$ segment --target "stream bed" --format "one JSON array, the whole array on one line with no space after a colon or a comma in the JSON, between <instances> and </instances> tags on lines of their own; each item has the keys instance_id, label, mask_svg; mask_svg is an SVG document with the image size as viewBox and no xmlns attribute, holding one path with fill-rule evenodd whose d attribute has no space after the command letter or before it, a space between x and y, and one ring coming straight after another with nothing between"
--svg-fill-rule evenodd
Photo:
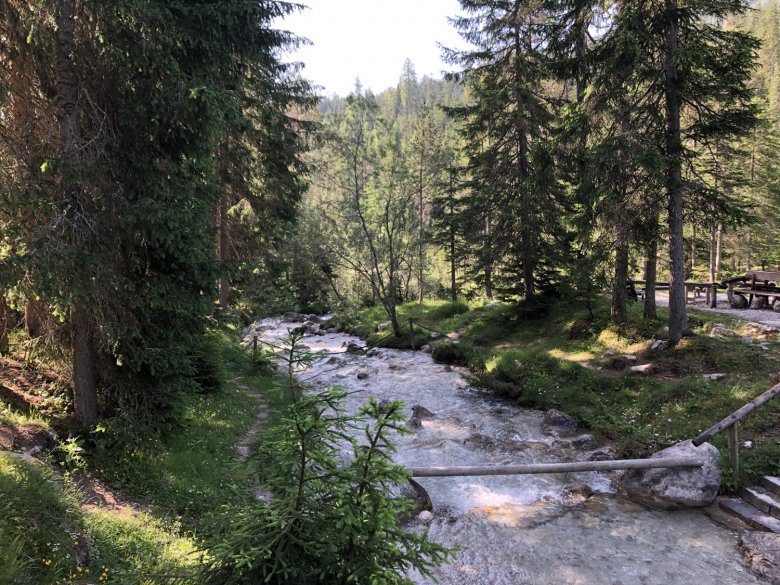
<instances>
[{"instance_id":1,"label":"stream bed","mask_svg":"<svg viewBox=\"0 0 780 585\"><path fill-rule=\"evenodd\" d=\"M738 534L714 522L701 510L666 512L648 509L617 496L613 484L617 474L591 473L417 479L433 499L433 521L412 521L410 530L427 530L431 540L459 548L449 562L435 571L442 585L740 585L767 583L747 570L736 547ZM436 364L429 355L419 351L376 349L366 352L348 352L349 344L364 346L360 338L332 331L304 336L303 343L314 352L323 352L323 357L298 374L300 379L315 387L337 385L350 392L345 407L354 412L371 398L404 401L411 419L413 406L422 406L434 415L414 418L414 434L397 436L397 463L408 466L520 464L612 458L609 447L597 445L587 433L563 440L542 432L543 413L495 399L468 384L465 369ZM245 345L256 335L260 340L278 345L300 324L272 318L259 321L245 331ZM433 582L412 574L418 584Z\"/></svg>"}]
</instances>

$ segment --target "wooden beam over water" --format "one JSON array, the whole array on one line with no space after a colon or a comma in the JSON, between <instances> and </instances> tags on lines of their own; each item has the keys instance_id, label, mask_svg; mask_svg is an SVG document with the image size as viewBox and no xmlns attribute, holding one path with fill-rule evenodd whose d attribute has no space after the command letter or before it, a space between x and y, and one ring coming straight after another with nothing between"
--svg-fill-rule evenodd
<instances>
[{"instance_id":1,"label":"wooden beam over water","mask_svg":"<svg viewBox=\"0 0 780 585\"><path fill-rule=\"evenodd\" d=\"M408 467L407 470L415 477L489 476L500 475L516 475L579 472L661 468L688 467L702 467L702 461L696 458L688 457L662 457L664 458L568 462L494 466L445 466L423 467Z\"/></svg>"}]
</instances>

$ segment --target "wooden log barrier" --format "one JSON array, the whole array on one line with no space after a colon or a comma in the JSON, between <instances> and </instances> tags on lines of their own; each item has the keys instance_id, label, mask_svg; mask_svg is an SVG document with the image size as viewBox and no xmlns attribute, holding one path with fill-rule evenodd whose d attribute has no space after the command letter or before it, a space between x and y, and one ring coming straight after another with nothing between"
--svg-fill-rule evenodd
<instances>
[{"instance_id":1,"label":"wooden log barrier","mask_svg":"<svg viewBox=\"0 0 780 585\"><path fill-rule=\"evenodd\" d=\"M514 475L600 471L685 467L702 467L702 461L696 458L686 457L664 457L653 459L639 459L567 462L495 466L454 466L410 467L406 469L415 477L441 477Z\"/></svg>"},{"instance_id":2,"label":"wooden log barrier","mask_svg":"<svg viewBox=\"0 0 780 585\"><path fill-rule=\"evenodd\" d=\"M730 427L762 405L780 394L780 384L777 384L765 392L743 406L708 429L703 432L692 441L695 446L699 446L714 436Z\"/></svg>"}]
</instances>

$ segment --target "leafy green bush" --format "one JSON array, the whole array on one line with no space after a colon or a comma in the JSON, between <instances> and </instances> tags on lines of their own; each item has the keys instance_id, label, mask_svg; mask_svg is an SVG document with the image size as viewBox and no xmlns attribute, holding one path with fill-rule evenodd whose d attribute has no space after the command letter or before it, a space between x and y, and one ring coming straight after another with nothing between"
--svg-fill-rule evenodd
<instances>
[{"instance_id":1,"label":"leafy green bush","mask_svg":"<svg viewBox=\"0 0 780 585\"><path fill-rule=\"evenodd\" d=\"M455 343L451 341L441 341L432 345L432 356L435 362L455 365L466 366L470 365L470 359L475 349L470 344L462 343Z\"/></svg>"},{"instance_id":2,"label":"leafy green bush","mask_svg":"<svg viewBox=\"0 0 780 585\"><path fill-rule=\"evenodd\" d=\"M406 432L400 402L380 406L374 399L356 415L346 415L340 404L346 393L332 388L313 394L304 394L290 373L287 385L292 399L278 425L266 431L260 441L258 466L267 488L273 496L270 505L258 504L243 510L226 528L222 540L210 548L210 562L201 582L216 585L232 583L313 584L366 583L411 584L405 574L411 567L429 576L430 569L444 561L449 551L418 534L405 530L398 525L398 513L409 508L405 499L387 494L390 486L406 482L406 473L390 459L395 447L389 442L389 431ZM296 350L297 336L292 336L288 362L290 370L307 358ZM353 437L356 429L365 431L361 442ZM346 447L351 454L343 456L342 447Z\"/></svg>"}]
</instances>

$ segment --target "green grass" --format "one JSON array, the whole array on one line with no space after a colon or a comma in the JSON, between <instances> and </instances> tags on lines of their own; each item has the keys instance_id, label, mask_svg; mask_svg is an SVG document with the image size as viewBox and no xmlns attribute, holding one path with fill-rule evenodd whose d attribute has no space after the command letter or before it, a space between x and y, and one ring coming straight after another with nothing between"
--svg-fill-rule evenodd
<instances>
[{"instance_id":1,"label":"green grass","mask_svg":"<svg viewBox=\"0 0 780 585\"><path fill-rule=\"evenodd\" d=\"M236 444L256 420L259 404L253 393L260 394L271 408L285 399L266 367L252 363L248 352L238 346L236 329L228 328L219 335L228 380L219 391L186 397L178 422L166 436L139 438L109 425L106 429L80 441L88 448L79 464L124 499L139 505L113 510L82 506L83 497L75 487L71 474L54 473L46 463L26 463L9 454L0 453L0 585L114 583L124 585L152 585L178 576L186 583L201 565L201 551L207 551L213 538L243 508L256 501L251 489L253 479L236 454ZM33 423L47 425L42 417L21 415L4 406L0 419L7 424Z\"/></svg>"},{"instance_id":2,"label":"green grass","mask_svg":"<svg viewBox=\"0 0 780 585\"><path fill-rule=\"evenodd\" d=\"M673 351L651 352L652 340L667 337L665 310L659 310L659 321L643 320L641 304L631 305L629 323L621 326L610 324L607 300L601 299L591 321L585 308L571 301L552 302L531 307L519 303L459 308L457 317L442 313L443 302L402 305L398 312L434 324L442 333L460 332L460 343L441 342L432 349L435 360L470 366L475 383L524 406L543 409L558 408L572 415L596 434L615 443L621 456L643 456L676 442L693 437L773 385L772 374L780 369L780 339L768 338L769 351L743 343L739 337L746 332L745 323L721 315L691 311L695 336L683 339ZM742 465L740 478L728 477L727 490L754 480L761 474L780 473L780 401L773 401L740 422L740 441L753 441L752 449L741 449ZM353 332L373 332L384 316L377 308L362 311L339 322ZM653 363L653 372L648 376L618 369L619 355L636 355L642 363ZM738 336L722 338L707 335L715 322L734 330ZM701 374L718 372L728 374L722 381L705 381ZM725 436L718 436L713 441L725 456Z\"/></svg>"}]
</instances>

